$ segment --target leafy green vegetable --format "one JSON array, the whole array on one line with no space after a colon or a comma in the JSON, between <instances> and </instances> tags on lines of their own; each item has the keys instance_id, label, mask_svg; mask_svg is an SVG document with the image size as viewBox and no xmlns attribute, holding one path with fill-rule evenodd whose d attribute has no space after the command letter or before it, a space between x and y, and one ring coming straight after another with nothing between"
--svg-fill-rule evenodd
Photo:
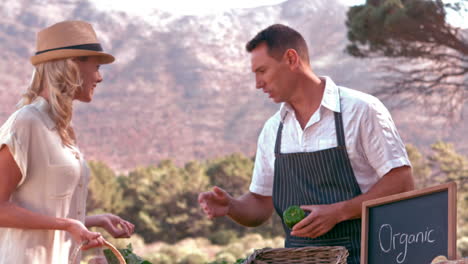
<instances>
[{"instance_id":1,"label":"leafy green vegetable","mask_svg":"<svg viewBox=\"0 0 468 264\"><path fill-rule=\"evenodd\" d=\"M293 205L286 209L283 213L283 218L286 225L290 228L291 228L296 224L302 220L305 216L305 212L298 206L297 205Z\"/></svg>"},{"instance_id":2,"label":"leafy green vegetable","mask_svg":"<svg viewBox=\"0 0 468 264\"><path fill-rule=\"evenodd\" d=\"M240 264L245 263L243 262L247 259L240 258L239 259L238 258L234 264Z\"/></svg>"},{"instance_id":3,"label":"leafy green vegetable","mask_svg":"<svg viewBox=\"0 0 468 264\"><path fill-rule=\"evenodd\" d=\"M127 248L122 249L118 249L124 258L126 262L126 264L152 264L152 263L146 260L144 260L140 257L133 253L133 249L131 244L127 245ZM103 251L107 261L110 264L120 264L117 257L114 254L110 249L105 249Z\"/></svg>"},{"instance_id":4,"label":"leafy green vegetable","mask_svg":"<svg viewBox=\"0 0 468 264\"><path fill-rule=\"evenodd\" d=\"M225 260L217 260L212 262L206 263L209 264L230 264ZM245 263L243 262L247 259L241 258L240 258L236 260L237 261L232 264L240 264Z\"/></svg>"}]
</instances>

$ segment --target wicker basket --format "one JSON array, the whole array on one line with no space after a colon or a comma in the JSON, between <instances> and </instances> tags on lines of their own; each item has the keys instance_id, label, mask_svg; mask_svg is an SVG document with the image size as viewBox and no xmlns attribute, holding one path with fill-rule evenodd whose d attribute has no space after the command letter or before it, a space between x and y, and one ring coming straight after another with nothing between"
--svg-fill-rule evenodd
<instances>
[{"instance_id":1,"label":"wicker basket","mask_svg":"<svg viewBox=\"0 0 468 264\"><path fill-rule=\"evenodd\" d=\"M349 254L346 248L341 246L334 246L314 247L310 247L294 248L278 248L274 249L270 248L266 248L257 250L244 261L243 264L268 264L272 263L279 264L292 264L296 263L307 264L347 264L347 258Z\"/></svg>"},{"instance_id":2,"label":"wicker basket","mask_svg":"<svg viewBox=\"0 0 468 264\"><path fill-rule=\"evenodd\" d=\"M110 243L106 241L105 240L104 245L112 251L117 258L120 263L121 264L126 264L126 262L124 258L120 252ZM69 264L75 264L78 253L81 249L84 244L83 242L80 246L75 249L70 259Z\"/></svg>"}]
</instances>

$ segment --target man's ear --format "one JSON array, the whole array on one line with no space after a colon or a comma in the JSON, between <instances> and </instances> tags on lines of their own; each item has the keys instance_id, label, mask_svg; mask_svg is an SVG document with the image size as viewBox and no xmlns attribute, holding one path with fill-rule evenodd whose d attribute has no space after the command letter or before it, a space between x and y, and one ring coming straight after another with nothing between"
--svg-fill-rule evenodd
<instances>
[{"instance_id":1,"label":"man's ear","mask_svg":"<svg viewBox=\"0 0 468 264\"><path fill-rule=\"evenodd\" d=\"M287 64L291 67L296 67L299 61L299 57L296 51L297 50L292 49L288 49L285 53L285 59Z\"/></svg>"}]
</instances>

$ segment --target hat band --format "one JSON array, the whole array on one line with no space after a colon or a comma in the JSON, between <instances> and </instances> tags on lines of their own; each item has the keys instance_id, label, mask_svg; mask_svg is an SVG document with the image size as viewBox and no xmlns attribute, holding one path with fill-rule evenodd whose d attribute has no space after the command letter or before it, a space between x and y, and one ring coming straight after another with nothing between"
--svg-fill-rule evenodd
<instances>
[{"instance_id":1,"label":"hat band","mask_svg":"<svg viewBox=\"0 0 468 264\"><path fill-rule=\"evenodd\" d=\"M92 50L90 51L104 51L99 43L93 43L91 44L86 44L70 46L63 47L51 49L40 51L35 53L35 55L38 55L47 52L56 50L69 49Z\"/></svg>"}]
</instances>

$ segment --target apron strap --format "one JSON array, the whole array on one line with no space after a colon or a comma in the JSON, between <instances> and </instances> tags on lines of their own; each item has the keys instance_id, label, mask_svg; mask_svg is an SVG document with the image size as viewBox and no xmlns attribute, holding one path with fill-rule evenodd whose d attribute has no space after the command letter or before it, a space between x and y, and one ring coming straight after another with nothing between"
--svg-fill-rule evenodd
<instances>
[{"instance_id":1,"label":"apron strap","mask_svg":"<svg viewBox=\"0 0 468 264\"><path fill-rule=\"evenodd\" d=\"M275 146L275 157L278 157L281 151L281 142L283 126L284 121L287 116L289 112L286 112L280 123L279 127L278 127L276 139Z\"/></svg>"},{"instance_id":2,"label":"apron strap","mask_svg":"<svg viewBox=\"0 0 468 264\"><path fill-rule=\"evenodd\" d=\"M283 122L280 122L279 129L278 127L277 133L275 145L275 155L276 159L278 157L280 153L281 141L283 125Z\"/></svg>"},{"instance_id":3,"label":"apron strap","mask_svg":"<svg viewBox=\"0 0 468 264\"><path fill-rule=\"evenodd\" d=\"M334 112L335 125L338 147L343 147L346 149L345 139L344 126L343 128L342 114L339 112ZM290 112L286 112L280 123L279 127L278 127L275 145L275 157L278 157L281 152L281 142L283 126L284 120L286 119L287 115ZM338 89L338 94L340 97L340 92Z\"/></svg>"},{"instance_id":4,"label":"apron strap","mask_svg":"<svg viewBox=\"0 0 468 264\"><path fill-rule=\"evenodd\" d=\"M340 112L334 112L335 125L338 147L342 147L346 148L345 139L345 135L343 126L342 115ZM283 125L284 119L284 117L282 121L281 121L277 131L277 133L275 145L275 149L274 153L277 158L281 151L281 144ZM287 113L285 116L286 117Z\"/></svg>"},{"instance_id":5,"label":"apron strap","mask_svg":"<svg viewBox=\"0 0 468 264\"><path fill-rule=\"evenodd\" d=\"M336 132L338 147L342 147L346 148L345 139L345 135L343 127L342 114L339 112L334 112L334 115Z\"/></svg>"}]
</instances>

